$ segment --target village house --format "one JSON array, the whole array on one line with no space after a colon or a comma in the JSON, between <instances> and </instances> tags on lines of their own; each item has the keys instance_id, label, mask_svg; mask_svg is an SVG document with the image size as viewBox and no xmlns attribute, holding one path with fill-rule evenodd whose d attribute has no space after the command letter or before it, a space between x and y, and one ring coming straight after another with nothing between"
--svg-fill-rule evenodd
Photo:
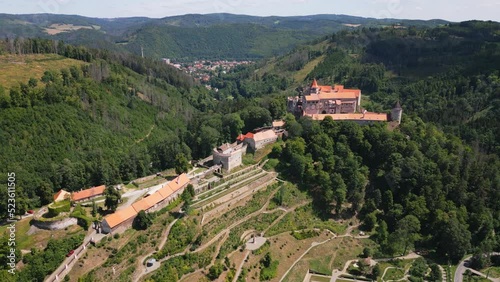
<instances>
[{"instance_id":1,"label":"village house","mask_svg":"<svg viewBox=\"0 0 500 282\"><path fill-rule=\"evenodd\" d=\"M105 185L101 185L99 186L98 186L72 193L71 196L71 200L74 202L78 202L90 200L104 194L106 186Z\"/></svg>"},{"instance_id":2,"label":"village house","mask_svg":"<svg viewBox=\"0 0 500 282\"><path fill-rule=\"evenodd\" d=\"M171 181L163 185L163 187L154 193L134 203L129 207L119 210L112 214L107 216L101 221L102 233L110 233L115 231L119 228L125 229L130 227L138 213L142 210L146 212L150 212L157 211L165 207L180 196L189 183L190 181L187 174L183 173Z\"/></svg>"}]
</instances>

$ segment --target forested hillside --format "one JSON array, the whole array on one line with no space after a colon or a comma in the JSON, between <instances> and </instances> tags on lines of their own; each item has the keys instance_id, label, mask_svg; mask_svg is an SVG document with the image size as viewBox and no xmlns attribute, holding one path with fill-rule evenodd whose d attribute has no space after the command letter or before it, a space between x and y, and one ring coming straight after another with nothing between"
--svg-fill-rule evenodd
<instances>
[{"instance_id":1,"label":"forested hillside","mask_svg":"<svg viewBox=\"0 0 500 282\"><path fill-rule=\"evenodd\" d=\"M0 14L0 38L29 37L41 37L53 40L62 40L70 44L130 53L140 55L142 46L147 57L160 58L166 57L178 60L211 59L256 59L283 54L298 45L327 34L345 29L355 29L359 27L377 27L396 24L404 26L416 25L421 26L434 26L447 23L441 20L422 21L414 20L382 19L365 18L342 15L320 15L285 17L263 17L227 14L209 14L205 15L193 14L156 19L140 17L109 19L91 18L73 15L34 14L30 15L16 15Z\"/></svg>"},{"instance_id":2,"label":"forested hillside","mask_svg":"<svg viewBox=\"0 0 500 282\"><path fill-rule=\"evenodd\" d=\"M432 122L441 128L462 138L475 147L487 153L500 154L500 135L498 107L500 100L500 75L498 66L500 62L500 24L492 22L477 22L473 21L430 29L413 27L408 29L390 28L379 29L373 28L354 31L337 33L327 40L301 47L284 56L229 74L224 81L214 77L212 85L221 88L223 93L231 93L249 97L282 89L289 95L293 95L295 87L303 87L315 78L325 84L343 84L347 87L361 88L364 97L363 106L369 110L383 111L391 108L398 99L402 103L405 114L418 116L426 122Z\"/></svg>"},{"instance_id":3,"label":"forested hillside","mask_svg":"<svg viewBox=\"0 0 500 282\"><path fill-rule=\"evenodd\" d=\"M414 246L434 249L440 257L456 261L468 252L475 252L477 263L484 263L479 254L499 249L500 210L498 204L500 200L500 137L498 107L500 100L500 44L498 23L472 21L431 29L419 28L401 29L397 28L371 29L337 33L327 40L299 48L284 56L246 68L241 68L221 78L213 78L212 85L221 89L217 95L250 98L279 92L281 96L296 95L296 88L306 86L314 77L324 84L343 84L347 87L361 89L364 97L361 105L369 110L388 111L399 99L403 108L403 121L399 129L391 132L382 124L363 126L347 123L337 123L327 119L320 123L304 117L297 121L291 116L287 116L287 127L291 138L282 146L274 146L273 155L279 162L278 169L313 195L318 213L327 218L331 216L348 217L356 214L363 220L365 230L374 231L374 240L380 244L379 255L395 255Z\"/></svg>"},{"instance_id":4,"label":"forested hillside","mask_svg":"<svg viewBox=\"0 0 500 282\"><path fill-rule=\"evenodd\" d=\"M400 129L393 132L388 131L385 124L366 126L345 122L335 122L331 119L326 119L320 123L303 117L297 123L291 116L287 123L293 137L282 146L276 145L273 149L273 157L280 160L279 170L290 179L300 184L313 196L318 214L325 218L331 217L333 212L339 218L357 215L363 222L363 229L374 233L373 238L380 246L378 256L402 254L410 248L428 248L436 251L439 256L455 262L468 252L487 253L500 248L498 231L500 227L500 210L498 204L500 200L500 159L494 155L485 156L473 151L456 137L444 134L431 124L426 124L419 118L406 118Z\"/></svg>"},{"instance_id":5,"label":"forested hillside","mask_svg":"<svg viewBox=\"0 0 500 282\"><path fill-rule=\"evenodd\" d=\"M16 59L47 63L53 61L53 65L65 58L70 58L79 63L62 65L62 69L44 71L42 76L22 79L16 84L11 80L8 88L0 86L0 156L0 170L16 172L18 212L23 214L25 210L51 202L53 193L62 188L75 191L92 185L121 183L168 168L174 168L179 160L203 158L209 155L213 147L224 142L232 141L243 129L247 130L270 123L272 118L283 112L272 115L266 105L273 99L269 97L261 100L240 100L217 102L208 90L194 82L192 78L162 62L100 50L89 49L41 39L18 39L1 41L0 53L9 58L12 72L19 63ZM1 182L7 181L4 173ZM18 77L26 77L24 72Z\"/></svg>"},{"instance_id":6,"label":"forested hillside","mask_svg":"<svg viewBox=\"0 0 500 282\"><path fill-rule=\"evenodd\" d=\"M439 257L457 261L467 252L474 252L479 260L480 254L499 249L500 220L500 145L498 108L500 96L500 48L499 23L473 21L430 29L423 27L402 28L398 26L343 31L290 51L287 55L215 75L209 83L220 91L209 91L184 74L158 61L101 50L89 49L41 39L18 39L1 41L0 53L22 57L35 53L74 59L81 63L46 72L42 75L0 90L0 133L1 151L0 170L17 172L19 212L49 202L53 192L61 188L74 190L93 185L114 184L178 165L179 160L206 157L215 145L234 140L238 134L271 123L272 119L285 117L289 139L273 148L270 163L288 179L298 184L314 198L314 207L318 216L339 219L357 216L363 221L363 228L374 232L373 239L380 244L379 255L395 255L415 246L434 249ZM362 106L369 110L388 111L398 99L403 106L403 123L391 132L384 124L363 126L326 119L320 123L304 117L298 120L285 113L285 97L294 94L316 77L322 85L337 83L361 89L363 94ZM233 38L240 41L246 31ZM237 47L226 42L229 51Z\"/></svg>"},{"instance_id":7,"label":"forested hillside","mask_svg":"<svg viewBox=\"0 0 500 282\"><path fill-rule=\"evenodd\" d=\"M51 52L56 47L59 54L85 61L85 63L58 70L47 71L40 77L34 77L6 90L0 86L0 108L1 170L15 172L17 176L17 195L19 212L50 202L54 191L61 188L76 190L100 183L111 184L131 179L170 166L177 154L183 154L189 158L192 152L177 135L197 111L189 103L185 96L206 94L204 89L193 85L189 78L178 74L176 70L152 66L131 57L124 57L122 61L100 52L41 40L26 40L14 43L15 49L23 54ZM148 76L141 75L124 66L129 64L138 71L143 68L154 75ZM8 50L9 41L2 46Z\"/></svg>"}]
</instances>

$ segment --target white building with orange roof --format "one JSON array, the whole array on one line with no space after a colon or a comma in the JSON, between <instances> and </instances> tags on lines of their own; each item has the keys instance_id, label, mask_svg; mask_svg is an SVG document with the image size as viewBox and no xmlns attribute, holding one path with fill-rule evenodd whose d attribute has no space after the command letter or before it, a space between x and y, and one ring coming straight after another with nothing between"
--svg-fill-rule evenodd
<instances>
[{"instance_id":1,"label":"white building with orange roof","mask_svg":"<svg viewBox=\"0 0 500 282\"><path fill-rule=\"evenodd\" d=\"M127 207L105 217L101 223L103 233L110 233L117 230L119 228L125 229L131 226L133 221L139 212L142 210L146 212L150 212L159 210L167 206L171 202L180 196L189 183L190 181L187 174L183 173L168 183L164 184L163 187L154 193L132 204L131 206Z\"/></svg>"},{"instance_id":2,"label":"white building with orange roof","mask_svg":"<svg viewBox=\"0 0 500 282\"><path fill-rule=\"evenodd\" d=\"M246 137L244 141L251 149L255 151L264 147L268 144L276 142L278 138L278 134L276 133L274 129L270 128L271 129L266 129L259 131L255 133L247 133Z\"/></svg>"},{"instance_id":3,"label":"white building with orange roof","mask_svg":"<svg viewBox=\"0 0 500 282\"><path fill-rule=\"evenodd\" d=\"M102 185L98 186L72 193L71 196L71 200L75 202L79 202L89 200L100 196L104 194L106 187L105 185Z\"/></svg>"}]
</instances>

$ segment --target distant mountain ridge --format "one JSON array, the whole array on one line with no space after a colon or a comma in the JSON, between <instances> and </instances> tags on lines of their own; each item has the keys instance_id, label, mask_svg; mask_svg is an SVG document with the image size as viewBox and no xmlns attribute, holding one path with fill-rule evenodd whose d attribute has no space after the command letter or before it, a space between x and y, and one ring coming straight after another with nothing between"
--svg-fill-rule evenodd
<instances>
[{"instance_id":1,"label":"distant mountain ridge","mask_svg":"<svg viewBox=\"0 0 500 282\"><path fill-rule=\"evenodd\" d=\"M392 25L413 26L436 26L449 23L443 20L410 20L365 18L345 15L332 15L326 14L288 17L272 16L265 17L221 13L217 14L192 14L166 17L157 19L144 17L110 18L95 18L73 15L39 14L14 15L8 14L0 14L0 36L12 38L17 37L39 37L60 40L73 44L133 53L139 55L142 46L146 56L157 58L167 57L182 60L206 58L229 59L257 59L282 54L303 43L346 29Z\"/></svg>"}]
</instances>

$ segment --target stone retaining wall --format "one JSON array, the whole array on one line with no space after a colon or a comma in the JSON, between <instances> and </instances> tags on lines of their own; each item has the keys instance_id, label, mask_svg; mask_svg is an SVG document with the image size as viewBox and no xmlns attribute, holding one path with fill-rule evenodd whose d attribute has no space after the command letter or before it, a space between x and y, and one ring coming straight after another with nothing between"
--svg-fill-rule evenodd
<instances>
[{"instance_id":1,"label":"stone retaining wall","mask_svg":"<svg viewBox=\"0 0 500 282\"><path fill-rule=\"evenodd\" d=\"M65 218L60 220L50 221L42 221L34 219L30 222L33 225L38 228L48 230L59 230L64 229L70 226L75 225L77 224L77 220L76 218L68 217L70 218Z\"/></svg>"}]
</instances>

